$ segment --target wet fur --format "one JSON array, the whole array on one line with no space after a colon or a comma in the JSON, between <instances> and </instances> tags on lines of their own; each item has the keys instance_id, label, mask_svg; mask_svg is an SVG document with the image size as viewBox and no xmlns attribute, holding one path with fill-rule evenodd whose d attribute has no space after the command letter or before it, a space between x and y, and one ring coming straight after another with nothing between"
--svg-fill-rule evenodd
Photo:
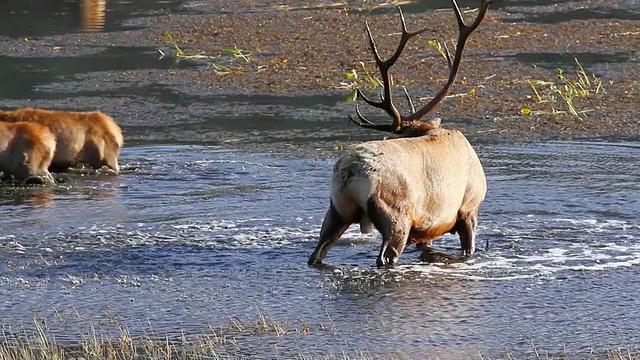
<instances>
[{"instance_id":1,"label":"wet fur","mask_svg":"<svg viewBox=\"0 0 640 360\"><path fill-rule=\"evenodd\" d=\"M56 139L53 133L46 126L35 123L20 122L14 123L10 123L0 122L0 171L2 171L5 179L11 179L22 182L33 183L54 183L54 180L48 169L52 161L56 147Z\"/></svg>"},{"instance_id":2,"label":"wet fur","mask_svg":"<svg viewBox=\"0 0 640 360\"><path fill-rule=\"evenodd\" d=\"M47 126L55 135L57 142L57 146L51 169L57 171L64 170L77 164L86 164L96 169L106 166L115 171L119 171L118 159L123 143L123 138L121 129L111 117L101 112L78 112L56 111L32 108L22 108L9 112L0 111L0 120L7 122L35 122Z\"/></svg>"},{"instance_id":3,"label":"wet fur","mask_svg":"<svg viewBox=\"0 0 640 360\"><path fill-rule=\"evenodd\" d=\"M447 232L459 232L463 253L471 255L474 251L478 211L486 192L486 180L482 166L475 152L463 134L458 131L435 128L427 132L425 136L366 142L349 148L337 161L333 170L330 206L323 223L318 245L308 261L312 265L319 264L329 250L350 224L359 222L362 230L369 230L372 224L383 235L383 241L377 261L378 266L390 265L396 262L407 243L428 243Z\"/></svg>"}]
</instances>

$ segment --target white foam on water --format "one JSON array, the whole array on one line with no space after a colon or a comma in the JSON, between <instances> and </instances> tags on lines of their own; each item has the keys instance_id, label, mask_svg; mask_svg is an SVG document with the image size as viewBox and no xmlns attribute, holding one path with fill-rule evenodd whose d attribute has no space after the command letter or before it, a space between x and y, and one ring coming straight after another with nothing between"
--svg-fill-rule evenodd
<instances>
[{"instance_id":1,"label":"white foam on water","mask_svg":"<svg viewBox=\"0 0 640 360\"><path fill-rule=\"evenodd\" d=\"M510 219L519 226L505 225L486 225L487 229L481 229L484 235L493 237L494 247L489 251L466 261L449 264L441 263L417 263L398 266L394 271L405 272L416 272L429 277L436 276L448 276L480 281L509 281L530 278L554 278L561 275L566 276L572 272L588 272L612 270L631 267L640 265L640 235L640 225L623 220L599 219L573 219L567 218L543 219L533 216L525 216L526 221ZM536 235L540 231L537 222L543 222L545 226L539 238L532 234L531 228L535 227ZM500 247L499 241L514 245ZM567 232L576 235L568 237L563 234Z\"/></svg>"},{"instance_id":2,"label":"white foam on water","mask_svg":"<svg viewBox=\"0 0 640 360\"><path fill-rule=\"evenodd\" d=\"M221 159L206 159L200 160L192 161L188 164L202 166L210 164L236 164L253 166L267 168L279 168L284 166L280 164L267 164L249 161L243 160Z\"/></svg>"},{"instance_id":3,"label":"white foam on water","mask_svg":"<svg viewBox=\"0 0 640 360\"><path fill-rule=\"evenodd\" d=\"M254 218L239 220L219 220L204 222L193 222L171 225L171 228L178 230L179 234L177 241L195 243L201 246L229 249L241 248L246 249L260 249L288 247L294 247L306 242L314 242L318 240L320 230L318 225L310 223L314 218L303 218L297 217L293 222L286 225L276 224L273 218ZM377 234L361 234L356 226L352 226L344 233L339 242L340 245L353 245L365 242L377 241Z\"/></svg>"},{"instance_id":4,"label":"white foam on water","mask_svg":"<svg viewBox=\"0 0 640 360\"><path fill-rule=\"evenodd\" d=\"M250 218L241 220L217 220L210 222L193 222L173 225L170 227L179 231L179 242L187 241L192 244L208 247L228 249L235 249L239 248L247 249L277 248L297 245L301 241L309 240L317 235L317 229L311 226L307 227L274 225L274 218Z\"/></svg>"},{"instance_id":5,"label":"white foam on water","mask_svg":"<svg viewBox=\"0 0 640 360\"><path fill-rule=\"evenodd\" d=\"M415 256L403 255L400 265L390 271L400 273L409 272L422 274L426 276L448 276L470 280L509 281L528 278L552 278L561 274L578 271L601 271L640 266L640 226L636 223L620 220L599 219L543 218L524 215L519 218L510 218L504 223L485 223L480 230L480 238L489 238L493 244L491 249L463 262L443 263L425 263L416 261ZM319 219L298 217L286 220L269 217L256 217L239 219L182 219L172 223L160 224L138 222L129 226L115 225L92 225L50 235L44 240L18 240L10 235L0 239L0 248L13 253L39 251L77 251L133 247L178 246L191 246L212 249L266 249L314 247L318 240L320 229ZM339 250L348 255L356 252L376 252L381 240L380 235L375 231L370 234L361 234L356 226L351 226L340 239L336 247L344 246L357 249ZM444 244L448 253L445 257L458 256L456 249L457 236L448 235L435 243L435 251ZM367 267L370 258L357 260Z\"/></svg>"}]
</instances>

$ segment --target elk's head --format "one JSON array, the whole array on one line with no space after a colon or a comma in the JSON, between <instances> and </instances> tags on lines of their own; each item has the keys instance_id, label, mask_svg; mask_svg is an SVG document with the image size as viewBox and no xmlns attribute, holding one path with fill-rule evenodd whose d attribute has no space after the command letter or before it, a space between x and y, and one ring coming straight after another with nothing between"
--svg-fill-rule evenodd
<instances>
[{"instance_id":1,"label":"elk's head","mask_svg":"<svg viewBox=\"0 0 640 360\"><path fill-rule=\"evenodd\" d=\"M375 101L367 97L360 89L356 89L357 97L363 99L367 104L385 111L393 120L391 124L376 124L366 119L356 105L357 120L350 116L349 119L361 127L392 133L386 139L405 137L415 137L424 135L433 129L440 127L440 119L438 118L425 122L420 120L444 99L454 82L460 67L465 44L469 36L479 25L483 19L489 6L494 0L482 0L477 16L472 25L466 25L456 0L452 0L454 11L456 15L459 33L453 58L445 44L444 49L450 71L448 79L445 84L428 103L416 111L412 100L405 88L404 93L411 109L412 113L407 115L402 115L393 103L390 83L389 70L396 62L410 39L426 31L426 28L413 32L408 32L402 10L398 7L401 23L401 37L398 45L393 55L385 61L381 59L368 23L365 23L371 49L382 79L383 87L380 101Z\"/></svg>"}]
</instances>

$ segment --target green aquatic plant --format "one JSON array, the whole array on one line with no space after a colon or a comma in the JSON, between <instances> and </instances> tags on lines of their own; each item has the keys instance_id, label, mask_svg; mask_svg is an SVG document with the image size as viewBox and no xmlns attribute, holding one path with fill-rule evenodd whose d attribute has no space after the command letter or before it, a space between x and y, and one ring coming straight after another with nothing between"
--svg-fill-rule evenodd
<instances>
[{"instance_id":1,"label":"green aquatic plant","mask_svg":"<svg viewBox=\"0 0 640 360\"><path fill-rule=\"evenodd\" d=\"M436 39L430 39L432 40L428 40L427 44L432 47L442 56L449 62L451 61L451 56L448 48L446 44L446 42L442 42L442 43Z\"/></svg>"},{"instance_id":2,"label":"green aquatic plant","mask_svg":"<svg viewBox=\"0 0 640 360\"><path fill-rule=\"evenodd\" d=\"M345 74L347 80L339 84L338 88L342 88L350 90L351 94L348 99L349 101L353 101L357 100L357 89L374 90L383 86L382 81L370 72L363 61L359 61L360 69L361 70L351 69L351 71ZM363 76L359 75L358 71L362 72Z\"/></svg>"},{"instance_id":3,"label":"green aquatic plant","mask_svg":"<svg viewBox=\"0 0 640 360\"><path fill-rule=\"evenodd\" d=\"M173 37L172 33L166 30L163 34L170 44L173 45L175 52L175 57L179 59L182 58L201 58L206 57L203 52L199 53L192 53L184 51L178 44L178 43ZM165 52L162 49L158 49L158 51L161 55L161 58L166 56Z\"/></svg>"},{"instance_id":4,"label":"green aquatic plant","mask_svg":"<svg viewBox=\"0 0 640 360\"><path fill-rule=\"evenodd\" d=\"M567 113L577 117L581 117L591 110L578 110L574 102L575 98L587 97L605 92L601 78L594 74L589 76L577 58L574 58L577 68L575 71L575 76L568 76L561 68L557 69L556 75L552 78L538 70L537 66L532 66L542 74L543 79L539 80L526 80L533 93L535 98L539 104L548 104L550 111L534 111L525 107L520 110L521 114L526 115L538 113L563 114Z\"/></svg>"},{"instance_id":5,"label":"green aquatic plant","mask_svg":"<svg viewBox=\"0 0 640 360\"><path fill-rule=\"evenodd\" d=\"M195 52L189 52L182 49L169 30L162 33L167 40L174 48L174 55L177 60L186 59L219 59L224 58L227 56L243 60L244 62L249 63L253 61L250 53L246 50L240 49L236 46L232 48L216 47L211 47L207 48L207 51ZM238 74L245 73L247 70L240 66L234 67L223 65L218 62L213 62L212 65L218 74ZM167 56L163 50L159 49L158 50L162 58Z\"/></svg>"},{"instance_id":6,"label":"green aquatic plant","mask_svg":"<svg viewBox=\"0 0 640 360\"><path fill-rule=\"evenodd\" d=\"M216 48L220 53L225 54L229 54L236 58L240 58L246 62L250 62L252 61L251 54L242 49L238 49L238 48L234 46L233 48L224 48L220 47Z\"/></svg>"},{"instance_id":7,"label":"green aquatic plant","mask_svg":"<svg viewBox=\"0 0 640 360\"><path fill-rule=\"evenodd\" d=\"M246 72L244 69L240 68L229 67L218 63L213 62L211 65L212 65L218 74L241 74Z\"/></svg>"}]
</instances>

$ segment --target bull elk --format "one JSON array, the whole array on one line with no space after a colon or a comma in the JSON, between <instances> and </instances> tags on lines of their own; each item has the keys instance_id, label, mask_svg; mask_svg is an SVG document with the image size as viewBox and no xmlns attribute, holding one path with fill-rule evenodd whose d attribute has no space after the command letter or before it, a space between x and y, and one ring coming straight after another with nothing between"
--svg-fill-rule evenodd
<instances>
[{"instance_id":1,"label":"bull elk","mask_svg":"<svg viewBox=\"0 0 640 360\"><path fill-rule=\"evenodd\" d=\"M391 133L391 139L365 142L348 148L338 159L333 169L330 204L322 225L319 242L308 261L309 266L320 264L328 251L350 225L359 221L361 232L370 232L373 225L381 233L383 240L377 259L377 266L394 265L408 243L429 243L434 239L448 232L459 234L463 256L469 256L475 252L475 240L479 208L486 194L486 180L482 166L473 148L460 131L442 129L438 121L423 122L419 121L444 98L452 85L459 69L465 44L471 33L479 26L489 6L495 0L482 0L477 17L471 25L466 25L456 1L452 0L459 31L454 57L445 51L450 71L447 82L425 106L405 116L393 105L389 72L410 39L427 29L409 33L401 9L400 14L402 34L395 53L384 62L380 57L368 24L366 28L372 53L381 75L383 86L380 102L367 98L358 88L357 93L368 104L385 111L394 121L390 124L376 124L366 119L356 106L357 120L351 119L359 126ZM405 93L411 105L410 97Z\"/></svg>"},{"instance_id":2,"label":"bull elk","mask_svg":"<svg viewBox=\"0 0 640 360\"><path fill-rule=\"evenodd\" d=\"M10 112L0 111L0 121L7 122L33 122L47 126L55 135L57 143L55 154L51 166L52 170L59 171L78 164L87 164L96 169L106 166L115 171L119 171L118 159L123 143L123 138L121 129L111 117L101 112L80 112L56 111L33 108L21 108Z\"/></svg>"},{"instance_id":3,"label":"bull elk","mask_svg":"<svg viewBox=\"0 0 640 360\"><path fill-rule=\"evenodd\" d=\"M0 122L0 171L2 171L4 180L8 180L12 178L17 181L28 183L38 183L53 184L54 180L48 169L53 158L56 145L55 135L46 126L35 123L22 122L12 123Z\"/></svg>"}]
</instances>

